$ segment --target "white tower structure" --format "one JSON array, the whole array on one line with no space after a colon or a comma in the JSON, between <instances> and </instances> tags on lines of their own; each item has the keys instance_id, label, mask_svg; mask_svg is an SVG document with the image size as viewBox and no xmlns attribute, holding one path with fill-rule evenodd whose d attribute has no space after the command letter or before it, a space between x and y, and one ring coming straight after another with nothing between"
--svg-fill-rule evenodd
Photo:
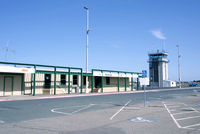
<instances>
[{"instance_id":1,"label":"white tower structure","mask_svg":"<svg viewBox=\"0 0 200 134\"><path fill-rule=\"evenodd\" d=\"M151 87L164 87L164 82L168 80L168 62L169 62L167 57L168 55L168 53L164 51L160 52L158 49L157 52L153 53L149 53L148 56L149 54L149 75L150 79L149 83Z\"/></svg>"}]
</instances>

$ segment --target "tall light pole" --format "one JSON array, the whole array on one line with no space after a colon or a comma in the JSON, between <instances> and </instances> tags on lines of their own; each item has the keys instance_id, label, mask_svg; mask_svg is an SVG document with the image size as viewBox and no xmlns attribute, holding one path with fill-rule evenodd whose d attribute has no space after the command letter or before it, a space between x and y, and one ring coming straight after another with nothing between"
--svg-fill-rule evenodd
<instances>
[{"instance_id":1,"label":"tall light pole","mask_svg":"<svg viewBox=\"0 0 200 134\"><path fill-rule=\"evenodd\" d=\"M181 88L181 78L180 65L180 59L181 55L180 54L179 45L176 45L176 46L178 50L178 76L179 84L179 88Z\"/></svg>"},{"instance_id":2,"label":"tall light pole","mask_svg":"<svg viewBox=\"0 0 200 134\"><path fill-rule=\"evenodd\" d=\"M87 13L87 25L86 23L87 27L86 25L87 28L86 31L87 29L86 34L86 73L88 73L88 35L90 31L89 28L89 8L85 6L84 9L86 9ZM86 75L86 92L87 94L88 82L88 78Z\"/></svg>"}]
</instances>

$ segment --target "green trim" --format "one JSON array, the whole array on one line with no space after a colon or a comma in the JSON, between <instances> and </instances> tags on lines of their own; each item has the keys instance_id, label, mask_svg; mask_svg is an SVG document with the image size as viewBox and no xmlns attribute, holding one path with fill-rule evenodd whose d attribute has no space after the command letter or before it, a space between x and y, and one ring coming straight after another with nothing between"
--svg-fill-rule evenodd
<instances>
[{"instance_id":1,"label":"green trim","mask_svg":"<svg viewBox=\"0 0 200 134\"><path fill-rule=\"evenodd\" d=\"M118 78L118 93L120 90L120 78L119 76ZM119 74L118 72L118 77L119 75Z\"/></svg>"},{"instance_id":2,"label":"green trim","mask_svg":"<svg viewBox=\"0 0 200 134\"><path fill-rule=\"evenodd\" d=\"M108 70L94 69L91 70L95 71L99 71L106 72L110 72L123 73L135 74L139 74L138 75L143 73L135 72L130 72L122 71Z\"/></svg>"},{"instance_id":3,"label":"green trim","mask_svg":"<svg viewBox=\"0 0 200 134\"><path fill-rule=\"evenodd\" d=\"M140 82L139 83L139 78L137 78L137 90L139 90Z\"/></svg>"},{"instance_id":4,"label":"green trim","mask_svg":"<svg viewBox=\"0 0 200 134\"><path fill-rule=\"evenodd\" d=\"M6 64L15 65L13 66L20 65L29 66L36 67L34 66L39 67L50 67L55 68L53 67L59 68L63 68L68 69L68 68L80 70L83 68L72 67L58 66L47 65L35 64L19 63L11 62L0 62L0 64Z\"/></svg>"},{"instance_id":5,"label":"green trim","mask_svg":"<svg viewBox=\"0 0 200 134\"><path fill-rule=\"evenodd\" d=\"M36 70L36 73L43 74L54 74L55 72L55 71L48 71ZM62 75L68 75L70 73L66 72L63 72L57 71L56 70L56 74L62 74L60 75L64 74ZM81 73L79 72L71 72L71 75L81 75Z\"/></svg>"},{"instance_id":6,"label":"green trim","mask_svg":"<svg viewBox=\"0 0 200 134\"><path fill-rule=\"evenodd\" d=\"M125 76L125 91L127 91L127 78Z\"/></svg>"},{"instance_id":7,"label":"green trim","mask_svg":"<svg viewBox=\"0 0 200 134\"><path fill-rule=\"evenodd\" d=\"M103 71L102 71L101 84L101 93L103 93Z\"/></svg>"},{"instance_id":8,"label":"green trim","mask_svg":"<svg viewBox=\"0 0 200 134\"><path fill-rule=\"evenodd\" d=\"M83 72L81 68L81 93L82 95L83 87Z\"/></svg>"},{"instance_id":9,"label":"green trim","mask_svg":"<svg viewBox=\"0 0 200 134\"><path fill-rule=\"evenodd\" d=\"M33 85L33 74L31 74L31 93L32 95Z\"/></svg>"},{"instance_id":10,"label":"green trim","mask_svg":"<svg viewBox=\"0 0 200 134\"><path fill-rule=\"evenodd\" d=\"M35 96L36 84L36 73L34 73L34 77L33 86L33 96ZM36 66L34 66L35 72L36 70Z\"/></svg>"},{"instance_id":11,"label":"green trim","mask_svg":"<svg viewBox=\"0 0 200 134\"><path fill-rule=\"evenodd\" d=\"M70 94L70 67L68 70L68 94Z\"/></svg>"},{"instance_id":12,"label":"green trim","mask_svg":"<svg viewBox=\"0 0 200 134\"><path fill-rule=\"evenodd\" d=\"M131 78L131 91L133 91L133 78Z\"/></svg>"},{"instance_id":13,"label":"green trim","mask_svg":"<svg viewBox=\"0 0 200 134\"><path fill-rule=\"evenodd\" d=\"M56 66L54 69L54 95L56 95Z\"/></svg>"},{"instance_id":14,"label":"green trim","mask_svg":"<svg viewBox=\"0 0 200 134\"><path fill-rule=\"evenodd\" d=\"M36 73L41 74L54 74L56 72L52 71L46 71L36 70Z\"/></svg>"},{"instance_id":15,"label":"green trim","mask_svg":"<svg viewBox=\"0 0 200 134\"><path fill-rule=\"evenodd\" d=\"M83 73L83 76L93 76L93 74L91 73Z\"/></svg>"},{"instance_id":16,"label":"green trim","mask_svg":"<svg viewBox=\"0 0 200 134\"><path fill-rule=\"evenodd\" d=\"M76 72L72 72L69 74L74 75L81 75L81 73Z\"/></svg>"},{"instance_id":17,"label":"green trim","mask_svg":"<svg viewBox=\"0 0 200 134\"><path fill-rule=\"evenodd\" d=\"M93 94L94 90L94 81L93 70L92 71L92 91L91 91Z\"/></svg>"}]
</instances>

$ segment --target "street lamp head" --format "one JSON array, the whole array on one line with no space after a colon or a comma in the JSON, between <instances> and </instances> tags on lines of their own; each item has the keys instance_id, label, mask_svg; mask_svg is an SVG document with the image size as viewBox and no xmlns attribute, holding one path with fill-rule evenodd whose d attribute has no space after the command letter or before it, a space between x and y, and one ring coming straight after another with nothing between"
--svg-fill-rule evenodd
<instances>
[{"instance_id":1,"label":"street lamp head","mask_svg":"<svg viewBox=\"0 0 200 134\"><path fill-rule=\"evenodd\" d=\"M89 9L85 6L84 5L84 9L88 10Z\"/></svg>"}]
</instances>

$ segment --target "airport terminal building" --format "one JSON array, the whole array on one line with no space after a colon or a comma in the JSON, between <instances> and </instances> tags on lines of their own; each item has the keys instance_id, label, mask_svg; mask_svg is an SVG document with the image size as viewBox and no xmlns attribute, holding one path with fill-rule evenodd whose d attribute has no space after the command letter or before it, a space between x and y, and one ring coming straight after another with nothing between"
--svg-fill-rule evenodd
<instances>
[{"instance_id":1,"label":"airport terminal building","mask_svg":"<svg viewBox=\"0 0 200 134\"><path fill-rule=\"evenodd\" d=\"M18 63L4 62L0 62L0 96L24 95L32 95L47 94L51 95L66 94L71 94L94 93L117 92L132 91L138 89L140 85L139 78L141 77L141 73L137 72L133 72L117 71L110 70L92 69L92 71L88 73L83 72L82 68L71 67L57 66L46 65L30 64ZM88 81L86 81L86 77L88 77Z\"/></svg>"}]
</instances>

